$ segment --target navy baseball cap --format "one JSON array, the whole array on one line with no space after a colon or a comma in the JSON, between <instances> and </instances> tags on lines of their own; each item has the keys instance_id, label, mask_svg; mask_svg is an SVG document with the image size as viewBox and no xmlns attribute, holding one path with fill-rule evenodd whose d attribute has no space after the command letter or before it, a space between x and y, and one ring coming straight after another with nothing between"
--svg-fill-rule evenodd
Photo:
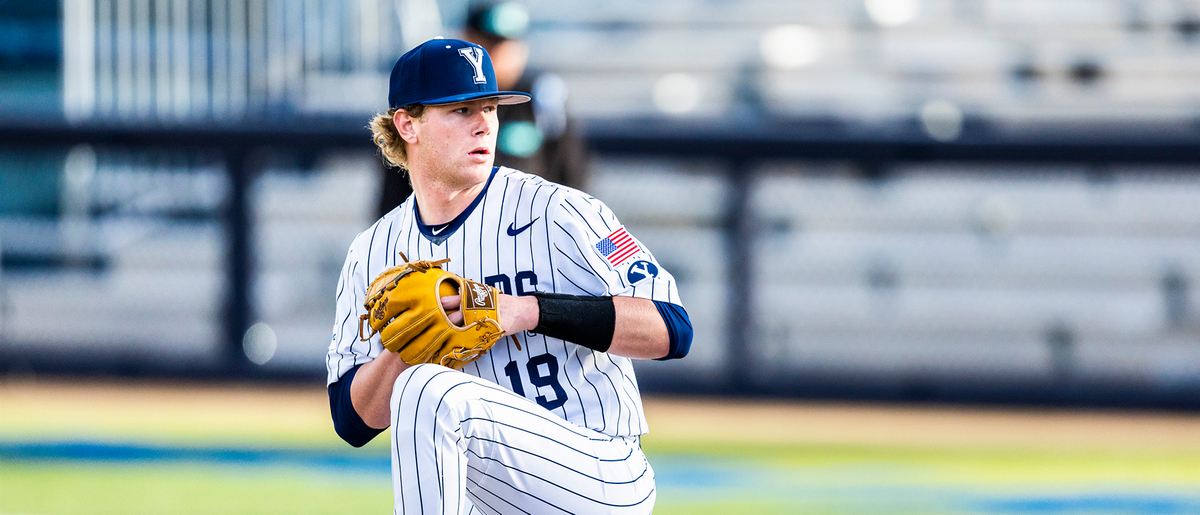
<instances>
[{"instance_id":1,"label":"navy baseball cap","mask_svg":"<svg viewBox=\"0 0 1200 515\"><path fill-rule=\"evenodd\" d=\"M463 40L438 38L429 40L407 52L397 60L391 72L388 99L390 107L397 108L412 104L439 105L496 97L502 105L520 104L532 100L529 94L517 91L499 91L492 62L486 51L480 46Z\"/></svg>"}]
</instances>

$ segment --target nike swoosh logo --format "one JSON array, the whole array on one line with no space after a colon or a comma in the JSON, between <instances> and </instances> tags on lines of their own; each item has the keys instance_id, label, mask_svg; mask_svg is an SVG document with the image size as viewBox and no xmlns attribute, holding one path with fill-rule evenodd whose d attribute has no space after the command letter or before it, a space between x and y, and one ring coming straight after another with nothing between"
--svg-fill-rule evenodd
<instances>
[{"instance_id":1,"label":"nike swoosh logo","mask_svg":"<svg viewBox=\"0 0 1200 515\"><path fill-rule=\"evenodd\" d=\"M449 227L447 226L443 226L439 228L430 228L431 233L435 236Z\"/></svg>"},{"instance_id":2,"label":"nike swoosh logo","mask_svg":"<svg viewBox=\"0 0 1200 515\"><path fill-rule=\"evenodd\" d=\"M519 228L515 228L515 222L511 223L506 231L509 236L516 236L530 227L537 221L540 217L536 218L527 224Z\"/></svg>"}]
</instances>

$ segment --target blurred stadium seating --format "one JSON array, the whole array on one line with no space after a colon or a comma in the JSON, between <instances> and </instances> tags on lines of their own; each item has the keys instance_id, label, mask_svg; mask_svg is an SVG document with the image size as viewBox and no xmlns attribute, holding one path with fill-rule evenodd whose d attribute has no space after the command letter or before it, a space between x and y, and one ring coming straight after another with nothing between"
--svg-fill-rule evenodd
<instances>
[{"instance_id":1,"label":"blurred stadium seating","mask_svg":"<svg viewBox=\"0 0 1200 515\"><path fill-rule=\"evenodd\" d=\"M759 216L784 229L759 239L758 304L765 362L779 365L772 375L792 376L837 371L903 376L986 377L1044 383L1082 378L1169 388L1200 381L1200 348L1196 344L1192 308L1196 294L1179 292L1172 283L1197 274L1196 212L1200 181L1194 174L1119 173L1102 183L1074 170L1043 171L1040 177L1021 177L1022 170L911 167L902 168L888 183L864 187L839 178L796 179L802 174L780 172L763 180L755 198Z\"/></svg>"},{"instance_id":2,"label":"blurred stadium seating","mask_svg":"<svg viewBox=\"0 0 1200 515\"><path fill-rule=\"evenodd\" d=\"M1200 5L1194 2L937 0L570 2L529 0L531 66L559 74L570 87L570 108L585 121L597 150L592 188L676 275L698 333L691 357L681 362L638 364L648 388L794 394L1195 404L1200 387L1200 296L1192 285L1200 272L1200 109L1193 86L1200 77ZM63 0L0 13L0 107L0 269L0 356L6 369L215 374L227 368L231 347L249 374L320 377L336 279L349 239L371 222L378 165L366 140L358 149L311 147L308 155L260 161L251 176L233 169L218 139L182 150L153 137L162 130L210 135L235 128L248 145L256 127L319 127L340 138L358 138L367 115L383 106L388 69L403 48L457 24L466 2L422 0ZM60 23L58 47L21 38L49 21ZM228 328L231 308L257 326ZM237 272L246 276L245 309L239 303ZM89 302L63 307L65 295Z\"/></svg>"},{"instance_id":3,"label":"blurred stadium seating","mask_svg":"<svg viewBox=\"0 0 1200 515\"><path fill-rule=\"evenodd\" d=\"M529 0L531 65L560 74L570 86L572 108L587 118L636 116L656 112L652 91L665 74L687 74L697 86L695 105L687 116L723 117L746 102L759 102L773 113L871 122L908 117L932 100L944 100L965 113L1011 124L1038 118L1071 121L1115 118L1189 121L1197 114L1192 85L1200 75L1200 4L1145 0L1074 1L923 0L810 2L673 0L660 2L617 1L597 3ZM368 112L382 105L387 73L396 52L431 34L455 35L430 23L407 33L403 13L429 11L434 0L307 0L298 4L264 0L64 0L62 33L63 103L68 118L154 119L167 121L247 118L288 113ZM454 27L467 2L446 0L432 18ZM24 26L32 34L33 23L9 23L8 49L14 55Z\"/></svg>"}]
</instances>

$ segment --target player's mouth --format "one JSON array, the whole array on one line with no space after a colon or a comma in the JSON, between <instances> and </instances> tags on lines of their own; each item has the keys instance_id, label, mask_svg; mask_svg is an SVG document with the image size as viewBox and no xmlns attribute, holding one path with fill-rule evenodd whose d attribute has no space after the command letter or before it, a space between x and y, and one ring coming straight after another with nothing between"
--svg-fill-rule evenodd
<instances>
[{"instance_id":1,"label":"player's mouth","mask_svg":"<svg viewBox=\"0 0 1200 515\"><path fill-rule=\"evenodd\" d=\"M491 153L490 149L486 147L480 147L471 151L469 154L471 157L479 162L485 162L489 157Z\"/></svg>"}]
</instances>

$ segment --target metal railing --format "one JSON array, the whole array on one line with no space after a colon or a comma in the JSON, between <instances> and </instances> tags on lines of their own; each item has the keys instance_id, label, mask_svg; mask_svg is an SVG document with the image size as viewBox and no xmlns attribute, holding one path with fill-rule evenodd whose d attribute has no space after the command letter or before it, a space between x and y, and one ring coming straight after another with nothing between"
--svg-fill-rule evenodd
<instances>
[{"instance_id":1,"label":"metal railing","mask_svg":"<svg viewBox=\"0 0 1200 515\"><path fill-rule=\"evenodd\" d=\"M297 112L363 110L355 101L377 100L373 95L347 94L346 88L365 82L372 91L384 91L376 82L385 79L397 48L408 48L441 32L442 20L435 0L63 0L63 111L68 120L152 120L163 122L246 119Z\"/></svg>"}]
</instances>

